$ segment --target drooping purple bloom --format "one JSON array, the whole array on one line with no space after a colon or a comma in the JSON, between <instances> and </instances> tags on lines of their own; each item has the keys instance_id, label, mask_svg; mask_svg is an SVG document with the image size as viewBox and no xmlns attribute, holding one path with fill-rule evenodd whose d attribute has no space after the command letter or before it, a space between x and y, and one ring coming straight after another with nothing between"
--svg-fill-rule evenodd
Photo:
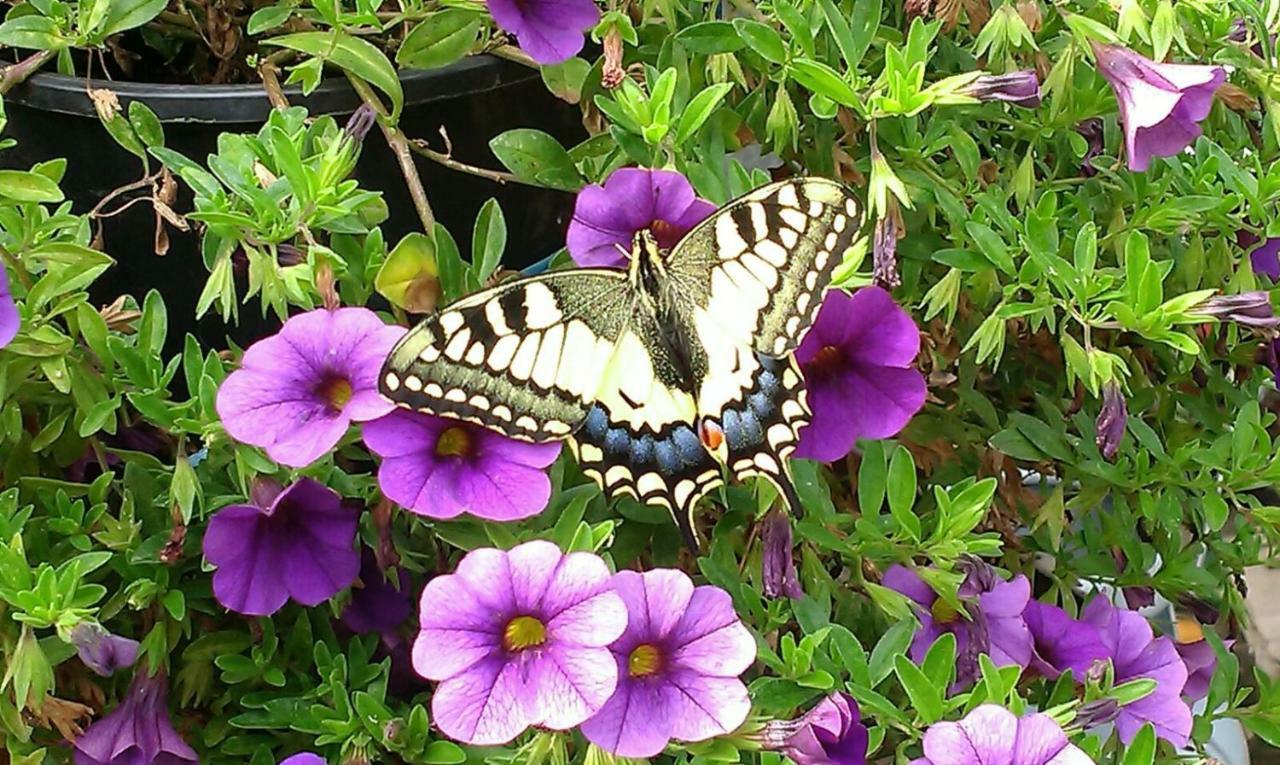
<instances>
[{"instance_id":1,"label":"drooping purple bloom","mask_svg":"<svg viewBox=\"0 0 1280 765\"><path fill-rule=\"evenodd\" d=\"M865 765L869 733L861 721L859 708L854 698L847 693L837 692L829 695L805 715L795 720L769 722L760 733L764 749L780 752L798 765Z\"/></svg>"},{"instance_id":2,"label":"drooping purple bloom","mask_svg":"<svg viewBox=\"0 0 1280 765\"><path fill-rule=\"evenodd\" d=\"M934 724L926 731L923 742L924 757L913 761L912 765L1092 765L1094 761L1080 749L1069 742L1065 733L1053 718L1043 713L1033 713L1020 718L1005 708L985 703L975 709L958 722L945 721Z\"/></svg>"},{"instance_id":3,"label":"drooping purple bloom","mask_svg":"<svg viewBox=\"0 0 1280 765\"><path fill-rule=\"evenodd\" d=\"M138 641L112 634L100 626L87 622L82 622L72 629L70 636L71 642L76 646L78 656L86 666L100 676L107 677L113 675L118 669L131 666L135 663L140 645Z\"/></svg>"},{"instance_id":4,"label":"drooping purple bloom","mask_svg":"<svg viewBox=\"0 0 1280 765\"><path fill-rule=\"evenodd\" d=\"M1174 642L1175 648L1187 670L1188 676L1181 693L1184 699L1192 702L1197 701L1207 696L1217 665L1217 654L1207 640L1201 639L1193 642ZM1233 641L1225 641L1228 649Z\"/></svg>"},{"instance_id":5,"label":"drooping purple bloom","mask_svg":"<svg viewBox=\"0 0 1280 765\"><path fill-rule=\"evenodd\" d=\"M1076 127L1077 132L1085 139L1087 148L1085 154L1081 159L1080 174L1084 177L1092 177L1097 174L1097 169L1092 165L1092 160L1104 151L1104 126L1102 120L1098 118L1091 118L1083 121Z\"/></svg>"},{"instance_id":6,"label":"drooping purple bloom","mask_svg":"<svg viewBox=\"0 0 1280 765\"><path fill-rule=\"evenodd\" d=\"M984 563L973 562L957 593L968 613L967 618L935 593L933 589L911 569L900 565L892 566L884 575L883 584L914 601L921 626L914 636L909 653L913 661L920 663L936 640L944 633L953 633L956 639L956 688L963 688L972 683L980 673L978 656L988 654L995 665L1027 667L1033 657L1033 638L1023 615L1030 598L1030 582L1021 574L1006 582L1000 579L995 569Z\"/></svg>"},{"instance_id":7,"label":"drooping purple bloom","mask_svg":"<svg viewBox=\"0 0 1280 765\"><path fill-rule=\"evenodd\" d=\"M342 611L341 620L352 631L361 634L390 632L400 626L412 615L413 607L409 594L410 578L407 571L399 568L395 583L390 581L378 562L372 550L366 548L362 553L358 580L352 587L351 598Z\"/></svg>"},{"instance_id":8,"label":"drooping purple bloom","mask_svg":"<svg viewBox=\"0 0 1280 765\"><path fill-rule=\"evenodd\" d=\"M383 459L378 472L378 482L385 496L418 514L441 519L453 518L464 512L489 520L510 521L530 517L544 510L552 488L545 469L558 458L560 443L530 444L510 439L487 429L463 422L400 409L382 418L363 424L364 443Z\"/></svg>"},{"instance_id":9,"label":"drooping purple bloom","mask_svg":"<svg viewBox=\"0 0 1280 765\"><path fill-rule=\"evenodd\" d=\"M1276 318L1268 292L1258 290L1229 295L1214 295L1189 311L1193 314L1221 321L1230 321L1255 329L1273 332L1280 324L1280 318Z\"/></svg>"},{"instance_id":10,"label":"drooping purple bloom","mask_svg":"<svg viewBox=\"0 0 1280 765\"><path fill-rule=\"evenodd\" d=\"M609 569L600 557L584 552L565 554L551 542L533 540L506 551L483 547L464 556L454 574L433 578L423 590L420 608L421 631L413 647L413 666L421 676L440 682L431 700L434 723L449 737L469 744L492 745L508 742L532 724L560 731L577 726L599 711L618 686L618 667L608 646L623 634L628 612L612 585Z\"/></svg>"},{"instance_id":11,"label":"drooping purple bloom","mask_svg":"<svg viewBox=\"0 0 1280 765\"><path fill-rule=\"evenodd\" d=\"M313 479L304 477L283 490L273 481L260 481L254 489L254 504L233 505L220 510L210 519L203 543L205 558L218 568L213 577L213 589L216 599L230 610L249 615L272 615L290 598L306 606L318 605L352 584L360 568L360 555L353 545L360 511L344 501L339 495Z\"/></svg>"},{"instance_id":12,"label":"drooping purple bloom","mask_svg":"<svg viewBox=\"0 0 1280 765\"><path fill-rule=\"evenodd\" d=\"M1000 75L983 75L959 92L982 101L1001 101L1028 108L1038 107L1041 102L1040 86L1037 74L1033 68Z\"/></svg>"},{"instance_id":13,"label":"drooping purple bloom","mask_svg":"<svg viewBox=\"0 0 1280 765\"><path fill-rule=\"evenodd\" d=\"M808 391L808 402L814 414L812 423L800 433L800 441L795 456L829 462L849 454L858 438L886 438L897 434L923 405L927 392L924 377L912 366L920 346L919 330L911 316L901 309L884 289L868 286L851 295L841 290L828 290L814 325L794 354L802 369Z\"/></svg>"},{"instance_id":14,"label":"drooping purple bloom","mask_svg":"<svg viewBox=\"0 0 1280 765\"><path fill-rule=\"evenodd\" d=\"M1117 382L1110 381L1104 385L1102 406L1095 424L1095 442L1104 459L1113 460L1118 451L1126 430L1128 417L1126 401L1122 390Z\"/></svg>"},{"instance_id":15,"label":"drooping purple bloom","mask_svg":"<svg viewBox=\"0 0 1280 765\"><path fill-rule=\"evenodd\" d=\"M1149 607L1153 605L1155 601L1155 592L1153 588L1148 586L1126 586L1121 588L1121 592L1125 600L1127 606L1132 610L1137 610Z\"/></svg>"},{"instance_id":16,"label":"drooping purple bloom","mask_svg":"<svg viewBox=\"0 0 1280 765\"><path fill-rule=\"evenodd\" d=\"M0 349L9 344L15 337L20 327L20 316L15 302L13 298L6 269L0 264Z\"/></svg>"},{"instance_id":17,"label":"drooping purple bloom","mask_svg":"<svg viewBox=\"0 0 1280 765\"><path fill-rule=\"evenodd\" d=\"M197 754L182 738L172 726L167 709L167 682L162 675L150 676L138 671L126 698L111 713L92 724L74 743L74 761L76 765L181 765L198 763Z\"/></svg>"},{"instance_id":18,"label":"drooping purple bloom","mask_svg":"<svg viewBox=\"0 0 1280 765\"><path fill-rule=\"evenodd\" d=\"M1188 678L1188 672L1171 639L1167 637L1155 638L1147 619L1137 613L1117 608L1104 598L1096 596L1081 613L1082 621L1097 628L1112 664L1117 685L1136 679L1145 678L1154 680L1158 686L1150 695L1122 707L1116 720L1116 730L1124 743L1129 743L1147 721L1153 724L1157 735L1178 747L1185 746L1189 739L1192 723L1192 712L1180 696Z\"/></svg>"},{"instance_id":19,"label":"drooping purple bloom","mask_svg":"<svg viewBox=\"0 0 1280 765\"><path fill-rule=\"evenodd\" d=\"M714 211L715 205L698 197L687 179L676 171L622 168L614 171L602 185L588 185L577 195L573 217L566 234L566 246L574 261L580 266L621 267L626 264L637 232L648 230L661 248L670 249L691 229Z\"/></svg>"},{"instance_id":20,"label":"drooping purple bloom","mask_svg":"<svg viewBox=\"0 0 1280 765\"><path fill-rule=\"evenodd\" d=\"M306 466L331 450L346 433L350 423L371 420L389 413L395 406L378 393L376 379L383 360L405 329L385 324L372 312L363 308L342 308L334 310L318 309L289 318L277 334L253 344L245 353L240 367L223 382L218 392L216 408L228 433L237 440L264 448L273 460L292 467Z\"/></svg>"},{"instance_id":21,"label":"drooping purple bloom","mask_svg":"<svg viewBox=\"0 0 1280 765\"><path fill-rule=\"evenodd\" d=\"M888 215L877 220L873 240L873 284L889 291L901 285L901 280L898 268L896 251L898 240L898 233L894 215Z\"/></svg>"},{"instance_id":22,"label":"drooping purple bloom","mask_svg":"<svg viewBox=\"0 0 1280 765\"><path fill-rule=\"evenodd\" d=\"M362 103L349 118L344 126L343 131L350 139L357 143L362 143L371 129L377 122L377 112L367 103Z\"/></svg>"},{"instance_id":23,"label":"drooping purple bloom","mask_svg":"<svg viewBox=\"0 0 1280 765\"><path fill-rule=\"evenodd\" d=\"M765 596L769 598L787 597L792 598L800 598L805 595L799 583L792 554L793 538L790 520L786 513L778 509L773 509L763 518L761 539L762 555L762 583Z\"/></svg>"},{"instance_id":24,"label":"drooping purple bloom","mask_svg":"<svg viewBox=\"0 0 1280 765\"><path fill-rule=\"evenodd\" d=\"M325 760L318 755L310 752L303 752L291 756L281 761L280 765L327 765Z\"/></svg>"},{"instance_id":25,"label":"drooping purple bloom","mask_svg":"<svg viewBox=\"0 0 1280 765\"><path fill-rule=\"evenodd\" d=\"M1074 619L1061 608L1031 599L1022 614L1033 640L1033 653L1029 667L1048 679L1055 679L1068 669L1078 681L1082 680L1095 661L1106 658L1107 652L1098 628Z\"/></svg>"},{"instance_id":26,"label":"drooping purple bloom","mask_svg":"<svg viewBox=\"0 0 1280 765\"><path fill-rule=\"evenodd\" d=\"M572 57L580 51L584 44L584 32L594 26L601 16L599 10L592 0L487 0L488 9L495 22L505 31L515 36L521 49L539 64L559 64Z\"/></svg>"},{"instance_id":27,"label":"drooping purple bloom","mask_svg":"<svg viewBox=\"0 0 1280 765\"><path fill-rule=\"evenodd\" d=\"M1093 46L1099 71L1109 82L1116 95L1125 133L1129 169L1136 171L1146 171L1152 157L1174 156L1195 141L1203 133L1199 123L1207 117L1212 107L1214 93L1226 78L1225 70L1218 66L1157 63L1127 48L1094 42Z\"/></svg>"},{"instance_id":28,"label":"drooping purple bloom","mask_svg":"<svg viewBox=\"0 0 1280 765\"><path fill-rule=\"evenodd\" d=\"M613 577L613 587L627 608L627 630L609 646L617 665L617 688L602 708L580 727L588 740L600 747L622 757L645 758L659 754L671 739L693 743L731 732L744 722L752 706L745 686L738 678L755 660L756 646L753 637L737 616L728 593L714 586L695 587L687 575L676 569L659 569L642 573L623 571Z\"/></svg>"},{"instance_id":29,"label":"drooping purple bloom","mask_svg":"<svg viewBox=\"0 0 1280 765\"><path fill-rule=\"evenodd\" d=\"M1280 237L1274 237L1261 242L1250 254L1252 268L1255 273L1266 275L1274 281L1280 282Z\"/></svg>"}]
</instances>

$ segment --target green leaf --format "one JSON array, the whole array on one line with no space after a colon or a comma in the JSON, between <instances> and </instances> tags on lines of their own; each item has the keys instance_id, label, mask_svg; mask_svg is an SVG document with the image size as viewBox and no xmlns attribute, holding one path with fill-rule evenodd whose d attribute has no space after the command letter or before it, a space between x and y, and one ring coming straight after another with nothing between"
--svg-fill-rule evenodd
<instances>
[{"instance_id":1,"label":"green leaf","mask_svg":"<svg viewBox=\"0 0 1280 765\"><path fill-rule=\"evenodd\" d=\"M792 78L808 89L846 106L855 107L859 104L858 96L851 86L832 68L820 62L801 58L791 62L789 69Z\"/></svg>"},{"instance_id":2,"label":"green leaf","mask_svg":"<svg viewBox=\"0 0 1280 765\"><path fill-rule=\"evenodd\" d=\"M872 650L868 663L868 670L872 688L876 686L893 672L896 659L902 656L911 642L917 625L912 618L896 622L880 639Z\"/></svg>"},{"instance_id":3,"label":"green leaf","mask_svg":"<svg viewBox=\"0 0 1280 765\"><path fill-rule=\"evenodd\" d=\"M164 143L164 131L161 123L155 114L146 104L139 100L131 101L128 108L128 120L135 134L148 148L163 147Z\"/></svg>"},{"instance_id":4,"label":"green leaf","mask_svg":"<svg viewBox=\"0 0 1280 765\"><path fill-rule=\"evenodd\" d=\"M850 55L846 55L846 62L851 69L858 65L868 49L879 28L882 11L882 0L858 0L854 5L854 11L851 26L852 30L853 50Z\"/></svg>"},{"instance_id":5,"label":"green leaf","mask_svg":"<svg viewBox=\"0 0 1280 765\"><path fill-rule=\"evenodd\" d=\"M1003 241L989 226L975 221L968 221L965 226L966 230L973 239L984 256L1001 271L1012 276L1016 271L1012 257Z\"/></svg>"},{"instance_id":6,"label":"green leaf","mask_svg":"<svg viewBox=\"0 0 1280 765\"><path fill-rule=\"evenodd\" d=\"M754 51L767 60L776 63L785 63L787 56L787 47L780 34L773 28L766 24L746 18L739 17L733 20L732 24L741 39Z\"/></svg>"},{"instance_id":7,"label":"green leaf","mask_svg":"<svg viewBox=\"0 0 1280 765\"><path fill-rule=\"evenodd\" d=\"M465 283L467 270L455 241L452 236L444 226L437 222L432 231L432 240L434 244L441 291L444 302L449 302L458 298L465 292Z\"/></svg>"},{"instance_id":8,"label":"green leaf","mask_svg":"<svg viewBox=\"0 0 1280 765\"><path fill-rule=\"evenodd\" d=\"M919 541L921 537L921 528L919 519L913 512L917 486L916 466L910 453L905 447L898 445L890 460L888 471L887 491L891 515L902 529L915 540Z\"/></svg>"},{"instance_id":9,"label":"green leaf","mask_svg":"<svg viewBox=\"0 0 1280 765\"><path fill-rule=\"evenodd\" d=\"M827 24L847 66L851 69L856 67L865 49L860 51L850 26L843 13L833 0L818 0Z\"/></svg>"},{"instance_id":10,"label":"green leaf","mask_svg":"<svg viewBox=\"0 0 1280 765\"><path fill-rule=\"evenodd\" d=\"M482 25L482 16L474 12L460 9L447 9L430 15L411 30L396 54L396 62L403 67L425 69L443 67L460 59L468 53L477 41Z\"/></svg>"},{"instance_id":11,"label":"green leaf","mask_svg":"<svg viewBox=\"0 0 1280 765\"><path fill-rule=\"evenodd\" d=\"M58 51L69 46L69 41L62 36L62 30L52 18L36 15L30 15L9 19L0 25L0 45L26 49Z\"/></svg>"},{"instance_id":12,"label":"green leaf","mask_svg":"<svg viewBox=\"0 0 1280 765\"><path fill-rule=\"evenodd\" d=\"M57 183L43 175L32 172L17 170L0 170L0 196L21 202L57 203L63 200L64 196Z\"/></svg>"},{"instance_id":13,"label":"green leaf","mask_svg":"<svg viewBox=\"0 0 1280 765\"><path fill-rule=\"evenodd\" d=\"M731 23L726 21L708 21L691 25L680 30L675 36L675 40L692 53L709 55L736 52L746 45Z\"/></svg>"},{"instance_id":14,"label":"green leaf","mask_svg":"<svg viewBox=\"0 0 1280 765\"><path fill-rule=\"evenodd\" d=\"M366 81L385 93L390 98L392 105L390 120L393 124L397 121L404 102L403 90L395 69L383 53L370 42L337 30L327 32L303 32L267 39L263 43L283 47L316 57L342 69L350 74Z\"/></svg>"},{"instance_id":15,"label":"green leaf","mask_svg":"<svg viewBox=\"0 0 1280 765\"><path fill-rule=\"evenodd\" d=\"M878 514L884 501L887 481L887 463L883 441L866 442L859 468L858 477L857 494L859 511L866 516Z\"/></svg>"},{"instance_id":16,"label":"green leaf","mask_svg":"<svg viewBox=\"0 0 1280 765\"><path fill-rule=\"evenodd\" d=\"M718 107L726 95L732 88L731 84L721 83L710 86L698 93L683 110L678 123L675 140L677 145L682 144L694 135Z\"/></svg>"},{"instance_id":17,"label":"green leaf","mask_svg":"<svg viewBox=\"0 0 1280 765\"><path fill-rule=\"evenodd\" d=\"M956 651L957 646L955 634L947 632L940 636L929 649L922 666L923 671L933 687L942 688L948 688L952 681L955 669Z\"/></svg>"},{"instance_id":18,"label":"green leaf","mask_svg":"<svg viewBox=\"0 0 1280 765\"><path fill-rule=\"evenodd\" d=\"M414 313L426 313L435 309L440 293L435 244L430 237L420 232L411 232L396 244L379 270L374 282L374 288L392 304Z\"/></svg>"},{"instance_id":19,"label":"green leaf","mask_svg":"<svg viewBox=\"0 0 1280 765\"><path fill-rule=\"evenodd\" d=\"M485 202L476 218L472 242L472 265L476 283L481 284L495 272L500 264L507 240L507 228L502 210L496 199L491 198Z\"/></svg>"},{"instance_id":20,"label":"green leaf","mask_svg":"<svg viewBox=\"0 0 1280 765\"><path fill-rule=\"evenodd\" d=\"M903 687L924 724L928 725L941 719L944 710L942 700L944 689L933 684L926 675L902 653L894 657L894 669Z\"/></svg>"},{"instance_id":21,"label":"green leaf","mask_svg":"<svg viewBox=\"0 0 1280 765\"><path fill-rule=\"evenodd\" d=\"M1154 727L1151 723L1144 723L1138 733L1124 749L1121 765L1153 765L1156 749L1156 739Z\"/></svg>"},{"instance_id":22,"label":"green leaf","mask_svg":"<svg viewBox=\"0 0 1280 765\"><path fill-rule=\"evenodd\" d=\"M104 22L94 38L102 39L121 32L139 27L156 18L167 5L167 0L112 0Z\"/></svg>"},{"instance_id":23,"label":"green leaf","mask_svg":"<svg viewBox=\"0 0 1280 765\"><path fill-rule=\"evenodd\" d=\"M273 5L257 9L249 17L246 27L248 34L252 36L281 26L287 21L294 11L293 7L289 5Z\"/></svg>"},{"instance_id":24,"label":"green leaf","mask_svg":"<svg viewBox=\"0 0 1280 765\"><path fill-rule=\"evenodd\" d=\"M570 155L555 138L544 132L534 129L521 128L507 131L490 140L489 145L495 155L515 176L552 188L568 191L575 191L582 187L582 179Z\"/></svg>"}]
</instances>

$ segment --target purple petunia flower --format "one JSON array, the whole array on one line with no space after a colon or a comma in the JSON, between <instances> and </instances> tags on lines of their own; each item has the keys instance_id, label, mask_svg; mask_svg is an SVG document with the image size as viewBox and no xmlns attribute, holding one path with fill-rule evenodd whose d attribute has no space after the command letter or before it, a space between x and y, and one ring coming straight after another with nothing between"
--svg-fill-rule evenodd
<instances>
[{"instance_id":1,"label":"purple petunia flower","mask_svg":"<svg viewBox=\"0 0 1280 765\"><path fill-rule=\"evenodd\" d=\"M1070 765L1093 765L1094 761L1080 749L1069 742L1064 731L1052 717L1042 713L1033 713L1019 718L1007 709L991 704L984 704L975 709L958 722L945 721L934 724L925 733L923 743L925 757L913 761L912 765Z\"/></svg>"},{"instance_id":2,"label":"purple petunia flower","mask_svg":"<svg viewBox=\"0 0 1280 765\"><path fill-rule=\"evenodd\" d=\"M374 552L366 548L362 553L358 582L352 586L351 598L341 613L341 620L352 631L361 634L390 632L400 626L412 615L413 607L409 594L411 584L408 572L401 568L394 583L388 580L387 573L379 566Z\"/></svg>"},{"instance_id":3,"label":"purple petunia flower","mask_svg":"<svg viewBox=\"0 0 1280 765\"><path fill-rule=\"evenodd\" d=\"M1116 608L1104 598L1096 597L1088 604L1081 615L1082 621L1097 628L1101 633L1103 644L1113 665L1116 685L1142 677L1154 680L1158 686L1150 695L1122 707L1116 720L1116 727L1122 742L1129 743L1145 722L1153 723L1157 735L1180 747L1185 746L1189 739L1192 723L1192 712L1180 696L1188 678L1187 668L1179 656L1172 640L1167 637L1155 638L1147 620L1141 614Z\"/></svg>"},{"instance_id":4,"label":"purple petunia flower","mask_svg":"<svg viewBox=\"0 0 1280 765\"><path fill-rule=\"evenodd\" d=\"M762 557L762 585L765 596L769 598L787 597L792 598L800 598L805 595L798 581L792 553L793 541L791 522L785 512L775 508L768 513L763 520L761 537Z\"/></svg>"},{"instance_id":5,"label":"purple petunia flower","mask_svg":"<svg viewBox=\"0 0 1280 765\"><path fill-rule=\"evenodd\" d=\"M659 569L642 573L623 571L613 576L613 587L627 608L627 630L609 646L617 662L617 689L602 708L580 727L588 740L600 747L622 757L645 758L659 754L671 739L693 743L731 732L744 722L751 708L745 685L738 678L755 660L756 646L750 632L742 625L725 590L712 586L695 587L687 575L676 569Z\"/></svg>"},{"instance_id":6,"label":"purple petunia flower","mask_svg":"<svg viewBox=\"0 0 1280 765\"><path fill-rule=\"evenodd\" d=\"M860 719L860 710L854 698L847 693L837 692L829 695L805 715L795 720L769 722L760 733L764 749L780 752L798 765L865 765L869 733Z\"/></svg>"},{"instance_id":7,"label":"purple petunia flower","mask_svg":"<svg viewBox=\"0 0 1280 765\"><path fill-rule=\"evenodd\" d=\"M795 353L808 389L808 402L814 413L812 423L800 433L800 441L794 456L829 462L849 454L858 438L886 438L897 434L923 405L927 392L924 377L912 366L920 346L919 330L910 315L901 309L886 291L872 285L852 295L840 290L828 291L814 325Z\"/></svg>"},{"instance_id":8,"label":"purple petunia flower","mask_svg":"<svg viewBox=\"0 0 1280 765\"><path fill-rule=\"evenodd\" d=\"M279 765L326 765L326 761L317 754L309 752L302 752L291 756L281 761Z\"/></svg>"},{"instance_id":9,"label":"purple petunia flower","mask_svg":"<svg viewBox=\"0 0 1280 765\"><path fill-rule=\"evenodd\" d=\"M1207 697L1217 664L1217 654L1208 641L1203 639L1191 642L1181 642L1175 641L1174 646L1189 674L1180 694L1184 699L1193 702ZM1234 641L1225 641L1228 650Z\"/></svg>"},{"instance_id":10,"label":"purple petunia flower","mask_svg":"<svg viewBox=\"0 0 1280 765\"><path fill-rule=\"evenodd\" d=\"M413 666L421 676L440 682L431 700L434 723L449 737L469 744L494 745L508 742L532 724L559 731L577 726L599 711L618 686L618 666L607 646L622 635L627 622L626 606L613 589L609 569L600 557L586 552L565 553L548 541L530 541L508 551L486 548L471 551L460 561L454 574L433 578L423 590L420 608L420 632L413 648Z\"/></svg>"},{"instance_id":11,"label":"purple petunia flower","mask_svg":"<svg viewBox=\"0 0 1280 765\"><path fill-rule=\"evenodd\" d=\"M650 231L661 248L670 249L691 229L714 211L715 205L698 197L687 179L676 171L622 168L613 172L602 185L587 185L577 196L574 213L566 234L566 246L574 261L580 266L621 267L626 264L637 232Z\"/></svg>"},{"instance_id":12,"label":"purple petunia flower","mask_svg":"<svg viewBox=\"0 0 1280 765\"><path fill-rule=\"evenodd\" d=\"M269 479L257 482L252 504L224 507L210 519L203 543L205 558L218 568L213 577L213 590L217 601L230 610L249 615L270 615L282 607L289 598L310 607L330 598L354 582L360 567L360 555L353 545L360 513L334 492L313 479L304 477L285 489Z\"/></svg>"},{"instance_id":13,"label":"purple petunia flower","mask_svg":"<svg viewBox=\"0 0 1280 765\"><path fill-rule=\"evenodd\" d=\"M20 316L15 302L13 298L6 269L0 264L0 348L6 346L14 339L20 327Z\"/></svg>"},{"instance_id":14,"label":"purple petunia flower","mask_svg":"<svg viewBox=\"0 0 1280 765\"><path fill-rule=\"evenodd\" d=\"M961 89L959 93L984 101L1001 101L1028 108L1038 107L1041 102L1040 86L1037 74L1033 68L1000 75L983 75L969 85Z\"/></svg>"},{"instance_id":15,"label":"purple petunia flower","mask_svg":"<svg viewBox=\"0 0 1280 765\"><path fill-rule=\"evenodd\" d=\"M1218 66L1157 63L1125 47L1094 43L1093 44L1099 71L1109 82L1116 96L1125 133L1129 170L1146 171L1152 157L1174 156L1195 141L1203 133L1199 123L1207 117L1212 106L1214 93L1225 80L1225 70Z\"/></svg>"},{"instance_id":16,"label":"purple petunia flower","mask_svg":"<svg viewBox=\"0 0 1280 765\"><path fill-rule=\"evenodd\" d=\"M119 668L131 666L135 663L140 645L138 641L112 634L100 626L87 622L82 622L71 630L70 639L77 649L78 656L85 665L97 674L104 677L112 676Z\"/></svg>"},{"instance_id":17,"label":"purple petunia flower","mask_svg":"<svg viewBox=\"0 0 1280 765\"><path fill-rule=\"evenodd\" d=\"M1265 239L1250 254L1252 268L1255 273L1266 275L1274 281L1280 282L1280 237Z\"/></svg>"},{"instance_id":18,"label":"purple petunia flower","mask_svg":"<svg viewBox=\"0 0 1280 765\"><path fill-rule=\"evenodd\" d=\"M1096 445L1105 460L1113 460L1118 451L1126 431L1128 415L1126 400L1118 383L1113 380L1106 383L1103 389L1103 402L1095 424L1095 439Z\"/></svg>"},{"instance_id":19,"label":"purple petunia flower","mask_svg":"<svg viewBox=\"0 0 1280 765\"><path fill-rule=\"evenodd\" d=\"M510 521L530 517L544 510L552 488L545 469L558 458L561 443L531 444L510 439L484 428L456 420L432 416L406 410L398 410L384 417L363 425L363 437L366 445L383 459L378 472L378 482L385 496L418 514L441 519L453 518L464 512L489 520Z\"/></svg>"},{"instance_id":20,"label":"purple petunia flower","mask_svg":"<svg viewBox=\"0 0 1280 765\"><path fill-rule=\"evenodd\" d=\"M515 35L521 49L539 64L560 64L578 53L584 45L584 31L594 26L600 17L600 12L592 0L487 0L488 9L495 22L506 32Z\"/></svg>"},{"instance_id":21,"label":"purple petunia flower","mask_svg":"<svg viewBox=\"0 0 1280 765\"><path fill-rule=\"evenodd\" d=\"M1034 640L1022 615L1030 599L1030 582L1021 574L1006 582L1000 579L995 569L982 562L968 563L969 571L957 594L968 610L968 619L938 596L931 587L912 570L900 565L893 566L884 575L883 584L915 601L921 626L914 636L910 650L910 658L917 663L921 662L934 642L944 633L953 633L956 639L956 688L964 688L979 676L978 655L988 654L996 666L1016 665L1025 668L1031 663Z\"/></svg>"},{"instance_id":22,"label":"purple petunia flower","mask_svg":"<svg viewBox=\"0 0 1280 765\"><path fill-rule=\"evenodd\" d=\"M273 460L292 467L306 466L333 448L346 433L350 423L371 420L389 413L395 406L378 393L376 380L382 361L405 330L401 327L384 324L373 312L363 308L342 308L334 310L320 309L290 317L277 334L253 344L245 353L240 367L223 382L218 392L216 408L230 437L265 449Z\"/></svg>"},{"instance_id":23,"label":"purple petunia flower","mask_svg":"<svg viewBox=\"0 0 1280 765\"><path fill-rule=\"evenodd\" d=\"M167 683L163 675L148 676L142 672L138 672L126 697L111 713L92 724L74 743L74 765L181 765L198 762L197 754L180 736L170 722L167 706Z\"/></svg>"},{"instance_id":24,"label":"purple petunia flower","mask_svg":"<svg viewBox=\"0 0 1280 765\"><path fill-rule=\"evenodd\" d=\"M1022 616L1033 638L1033 653L1029 667L1048 679L1055 679L1067 670L1071 670L1076 681L1082 680L1094 662L1108 657L1099 629L1074 619L1061 608L1034 600L1029 600Z\"/></svg>"}]
</instances>

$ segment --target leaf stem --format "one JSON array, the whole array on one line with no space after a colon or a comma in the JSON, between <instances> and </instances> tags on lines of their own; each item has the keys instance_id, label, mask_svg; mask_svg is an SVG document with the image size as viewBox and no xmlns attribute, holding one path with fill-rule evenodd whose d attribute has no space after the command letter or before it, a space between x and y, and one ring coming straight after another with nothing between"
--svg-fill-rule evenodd
<instances>
[{"instance_id":1,"label":"leaf stem","mask_svg":"<svg viewBox=\"0 0 1280 765\"><path fill-rule=\"evenodd\" d=\"M484 178L501 184L516 183L533 186L538 186L523 180L513 174L504 171L492 170L471 165L452 159L449 153L436 151L430 148L424 139L413 139L409 144L411 150L428 159L450 169Z\"/></svg>"},{"instance_id":2,"label":"leaf stem","mask_svg":"<svg viewBox=\"0 0 1280 765\"><path fill-rule=\"evenodd\" d=\"M56 53L51 50L41 50L19 61L4 68L0 77L0 95L8 93L12 88L21 83L44 66Z\"/></svg>"},{"instance_id":3,"label":"leaf stem","mask_svg":"<svg viewBox=\"0 0 1280 765\"><path fill-rule=\"evenodd\" d=\"M378 124L388 144L395 154L425 233L430 234L434 228L436 220L423 186L412 155L409 142L403 132L387 123L388 116L385 107L366 82L348 72L347 76L357 94L379 115Z\"/></svg>"}]
</instances>

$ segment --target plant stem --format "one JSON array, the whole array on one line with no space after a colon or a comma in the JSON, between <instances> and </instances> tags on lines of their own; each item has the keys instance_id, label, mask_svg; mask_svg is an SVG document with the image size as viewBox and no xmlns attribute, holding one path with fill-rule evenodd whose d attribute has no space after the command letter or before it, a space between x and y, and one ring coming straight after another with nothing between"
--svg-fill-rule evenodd
<instances>
[{"instance_id":1,"label":"plant stem","mask_svg":"<svg viewBox=\"0 0 1280 765\"><path fill-rule=\"evenodd\" d=\"M428 147L424 139L414 139L409 143L411 150L428 159L450 169L484 178L501 184L512 183L518 183L534 186L538 185L527 182L508 172L487 169L463 163L453 159L449 154L436 151Z\"/></svg>"},{"instance_id":2,"label":"plant stem","mask_svg":"<svg viewBox=\"0 0 1280 765\"><path fill-rule=\"evenodd\" d=\"M25 80L45 65L56 53L51 50L41 50L16 63L10 65L4 68L0 77L0 95L8 93L11 89Z\"/></svg>"},{"instance_id":3,"label":"plant stem","mask_svg":"<svg viewBox=\"0 0 1280 765\"><path fill-rule=\"evenodd\" d=\"M425 233L431 234L436 221L414 161L407 138L397 127L388 124L388 115L384 106L368 84L358 77L347 73L348 78L357 94L379 115L378 123L384 137L396 156Z\"/></svg>"},{"instance_id":4,"label":"plant stem","mask_svg":"<svg viewBox=\"0 0 1280 765\"><path fill-rule=\"evenodd\" d=\"M509 45L500 45L486 51L491 54L523 65L535 69L540 69L540 65L535 61L526 53L517 46Z\"/></svg>"}]
</instances>

